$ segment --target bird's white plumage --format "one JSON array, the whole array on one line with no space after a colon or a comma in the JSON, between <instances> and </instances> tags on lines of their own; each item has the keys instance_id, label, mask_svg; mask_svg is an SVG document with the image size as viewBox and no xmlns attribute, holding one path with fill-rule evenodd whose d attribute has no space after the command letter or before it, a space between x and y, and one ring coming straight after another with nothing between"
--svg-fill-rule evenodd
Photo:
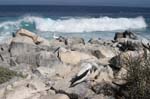
<instances>
[{"instance_id":1,"label":"bird's white plumage","mask_svg":"<svg viewBox=\"0 0 150 99\"><path fill-rule=\"evenodd\" d=\"M147 39L143 38L142 39L141 41L144 46L148 48L150 44L150 43Z\"/></svg>"},{"instance_id":2,"label":"bird's white plumage","mask_svg":"<svg viewBox=\"0 0 150 99\"><path fill-rule=\"evenodd\" d=\"M93 62L92 63L91 62L92 66L96 67L98 70L99 67L97 63Z\"/></svg>"},{"instance_id":3,"label":"bird's white plumage","mask_svg":"<svg viewBox=\"0 0 150 99\"><path fill-rule=\"evenodd\" d=\"M77 75L78 76L82 75L82 74L88 70L92 69L92 65L88 63L86 64L82 64L81 69Z\"/></svg>"},{"instance_id":4,"label":"bird's white plumage","mask_svg":"<svg viewBox=\"0 0 150 99\"><path fill-rule=\"evenodd\" d=\"M96 72L97 71L98 72L99 72L99 68L98 70L99 66L95 63L83 63L81 66L81 67L80 71L76 74L75 79L74 77L71 81L71 85L75 85L82 82L90 79L90 75L91 75ZM94 70L96 69L96 71Z\"/></svg>"},{"instance_id":5,"label":"bird's white plumage","mask_svg":"<svg viewBox=\"0 0 150 99\"><path fill-rule=\"evenodd\" d=\"M90 71L88 71L86 75L82 78L78 80L75 82L74 83L74 84L83 82L83 81L87 80L89 75L90 75Z\"/></svg>"}]
</instances>

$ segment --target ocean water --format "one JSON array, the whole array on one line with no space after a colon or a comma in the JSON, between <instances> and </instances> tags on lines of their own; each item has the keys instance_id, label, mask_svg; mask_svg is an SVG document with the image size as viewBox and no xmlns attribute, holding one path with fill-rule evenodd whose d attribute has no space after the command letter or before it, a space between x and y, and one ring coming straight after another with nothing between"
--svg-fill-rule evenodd
<instances>
[{"instance_id":1,"label":"ocean water","mask_svg":"<svg viewBox=\"0 0 150 99\"><path fill-rule=\"evenodd\" d=\"M63 36L68 37L73 36L82 37L86 39L87 40L91 38L96 38L113 39L115 33L117 32L121 32L125 30L129 30L149 39L150 37L150 8L140 8L118 7L111 7L107 6L103 7L95 6L96 7L88 6L31 6L33 5L27 6L18 6L12 5L14 6L0 6L0 41L6 39L12 35L12 33L17 31L18 29L23 28L27 29L34 32L38 35L48 39L52 38L54 34L58 36Z\"/></svg>"}]
</instances>

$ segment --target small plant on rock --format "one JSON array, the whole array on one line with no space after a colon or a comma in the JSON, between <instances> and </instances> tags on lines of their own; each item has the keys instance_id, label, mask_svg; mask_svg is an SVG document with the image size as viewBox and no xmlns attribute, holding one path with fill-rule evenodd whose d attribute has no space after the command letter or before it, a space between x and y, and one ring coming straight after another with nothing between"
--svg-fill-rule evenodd
<instances>
[{"instance_id":1,"label":"small plant on rock","mask_svg":"<svg viewBox=\"0 0 150 99\"><path fill-rule=\"evenodd\" d=\"M16 76L20 76L20 74L18 74L14 71L7 69L9 68L0 67L0 84L4 83L8 81L14 77Z\"/></svg>"}]
</instances>

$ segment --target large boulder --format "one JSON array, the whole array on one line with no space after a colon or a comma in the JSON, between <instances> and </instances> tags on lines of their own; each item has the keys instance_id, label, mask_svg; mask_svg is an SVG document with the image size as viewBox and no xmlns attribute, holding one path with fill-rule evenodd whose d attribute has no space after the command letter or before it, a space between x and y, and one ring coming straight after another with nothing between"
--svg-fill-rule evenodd
<instances>
[{"instance_id":1,"label":"large boulder","mask_svg":"<svg viewBox=\"0 0 150 99\"><path fill-rule=\"evenodd\" d=\"M13 37L9 37L5 39L0 42L0 44L5 44L10 45L10 44L12 41Z\"/></svg>"},{"instance_id":2,"label":"large boulder","mask_svg":"<svg viewBox=\"0 0 150 99\"><path fill-rule=\"evenodd\" d=\"M10 54L11 56L14 60L15 61L19 64L22 63L30 64L36 66L50 66L60 61L58 60L56 55L53 53L52 53L50 48L46 46L33 45L25 43L13 43L15 42L11 43L10 48Z\"/></svg>"},{"instance_id":3,"label":"large boulder","mask_svg":"<svg viewBox=\"0 0 150 99\"><path fill-rule=\"evenodd\" d=\"M123 34L124 33L117 32L115 35L114 40L116 40L116 41L121 38L125 38Z\"/></svg>"},{"instance_id":4,"label":"large boulder","mask_svg":"<svg viewBox=\"0 0 150 99\"><path fill-rule=\"evenodd\" d=\"M54 65L54 64L58 64L59 62L58 58L57 57L54 53L46 51L40 51L36 56L36 61L38 66L46 66L50 67Z\"/></svg>"},{"instance_id":5,"label":"large boulder","mask_svg":"<svg viewBox=\"0 0 150 99\"><path fill-rule=\"evenodd\" d=\"M12 58L13 56L14 60L15 61L20 64L21 63L25 63L29 64L36 65L36 54L38 53L36 45L33 45L25 43L12 43L10 46L10 54Z\"/></svg>"},{"instance_id":6,"label":"large boulder","mask_svg":"<svg viewBox=\"0 0 150 99\"><path fill-rule=\"evenodd\" d=\"M60 60L64 63L70 64L74 65L80 63L80 61L88 59L95 58L90 55L85 53L84 53L76 51L59 51L59 52L58 56Z\"/></svg>"},{"instance_id":7,"label":"large boulder","mask_svg":"<svg viewBox=\"0 0 150 99\"><path fill-rule=\"evenodd\" d=\"M134 40L126 38L123 38L118 40L119 44L121 44L120 49L124 51L126 50L130 50L134 51L135 50L139 50L143 49L143 45L141 41L139 40Z\"/></svg>"},{"instance_id":8,"label":"large boulder","mask_svg":"<svg viewBox=\"0 0 150 99\"><path fill-rule=\"evenodd\" d=\"M117 49L107 46L101 46L99 47L93 48L91 52L92 52L92 56L93 55L99 59L106 58L111 58L117 55L119 51Z\"/></svg>"},{"instance_id":9,"label":"large boulder","mask_svg":"<svg viewBox=\"0 0 150 99\"><path fill-rule=\"evenodd\" d=\"M27 54L23 54L16 57L15 56L16 60L15 58L16 63L20 64L22 63L31 64L29 65L37 66L37 58L36 60L37 53L31 53L33 54L28 53Z\"/></svg>"},{"instance_id":10,"label":"large boulder","mask_svg":"<svg viewBox=\"0 0 150 99\"><path fill-rule=\"evenodd\" d=\"M59 79L66 78L68 75L69 74L71 73L71 68L72 70L71 66L68 66L64 64L56 64L50 67L45 67L41 66L37 68L36 68L35 72L37 72L39 76L44 76L42 77L47 78L56 79L56 81L58 77L58 79L61 78Z\"/></svg>"},{"instance_id":11,"label":"large boulder","mask_svg":"<svg viewBox=\"0 0 150 99\"><path fill-rule=\"evenodd\" d=\"M32 64L30 65L38 66L40 65L45 66L50 65L51 62L52 64L52 60L50 63L49 58L50 60L52 59L54 55L50 54L48 51L52 50L51 49L49 45L49 41L45 40L47 39L42 38L35 34L29 31L24 29L19 29L21 30L18 30L15 36L9 46L9 51L11 59L10 60L11 62L10 63L11 65L15 65L15 62L20 64L21 63Z\"/></svg>"},{"instance_id":12,"label":"large boulder","mask_svg":"<svg viewBox=\"0 0 150 99\"><path fill-rule=\"evenodd\" d=\"M55 70L51 68L47 67L39 66L41 67L36 68L36 70L34 70L34 74L36 74L37 75L45 78L49 78L55 74Z\"/></svg>"},{"instance_id":13,"label":"large boulder","mask_svg":"<svg viewBox=\"0 0 150 99\"><path fill-rule=\"evenodd\" d=\"M136 35L135 33L128 31L124 31L126 32L120 33L119 32L115 34L114 40L118 42L118 44L119 42L118 47L120 47L120 49L124 51L127 50L140 50L144 48L150 49L150 44L149 40L139 35Z\"/></svg>"},{"instance_id":14,"label":"large boulder","mask_svg":"<svg viewBox=\"0 0 150 99\"><path fill-rule=\"evenodd\" d=\"M49 45L49 41L43 38L42 38L37 35L36 34L24 29L19 29L21 30L18 30L15 36L12 41L13 42L19 42L31 44L42 45L50 46Z\"/></svg>"},{"instance_id":15,"label":"large boulder","mask_svg":"<svg viewBox=\"0 0 150 99\"><path fill-rule=\"evenodd\" d=\"M116 40L116 41L122 38L135 39L137 39L137 35L134 33L129 31L126 31L122 32L117 32L115 35L114 40Z\"/></svg>"},{"instance_id":16,"label":"large boulder","mask_svg":"<svg viewBox=\"0 0 150 99\"><path fill-rule=\"evenodd\" d=\"M39 45L35 45L24 43L19 42L21 43L18 42L12 42L9 48L9 49L11 56L15 56L24 54L29 53L31 53L43 51L52 51L54 50L49 47L50 46Z\"/></svg>"},{"instance_id":17,"label":"large boulder","mask_svg":"<svg viewBox=\"0 0 150 99\"><path fill-rule=\"evenodd\" d=\"M62 78L65 78L71 75L72 71L72 66L67 65L63 64L56 64L58 65L54 65L53 69L55 69L55 75L56 75Z\"/></svg>"},{"instance_id":18,"label":"large boulder","mask_svg":"<svg viewBox=\"0 0 150 99\"><path fill-rule=\"evenodd\" d=\"M110 61L110 66L115 69L121 69L122 67L126 67L127 63L130 63L128 62L132 61L144 58L144 51L142 50L138 51L130 51L124 52L120 54L117 56L113 57Z\"/></svg>"},{"instance_id":19,"label":"large boulder","mask_svg":"<svg viewBox=\"0 0 150 99\"><path fill-rule=\"evenodd\" d=\"M29 53L34 53L38 51L37 49L39 48L35 45L24 43L18 43L12 42L10 46L10 53L12 57L17 56L18 56Z\"/></svg>"},{"instance_id":20,"label":"large boulder","mask_svg":"<svg viewBox=\"0 0 150 99\"><path fill-rule=\"evenodd\" d=\"M14 38L13 37L12 42L14 42L19 43L17 42L21 43L19 42L24 43L35 45L35 44L31 38L24 36L19 36L18 38L18 36Z\"/></svg>"}]
</instances>

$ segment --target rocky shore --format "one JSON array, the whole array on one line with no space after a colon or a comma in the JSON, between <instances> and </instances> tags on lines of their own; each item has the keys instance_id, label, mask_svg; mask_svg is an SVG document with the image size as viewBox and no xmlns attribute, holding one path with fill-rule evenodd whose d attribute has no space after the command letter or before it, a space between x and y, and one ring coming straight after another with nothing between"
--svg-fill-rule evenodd
<instances>
[{"instance_id":1,"label":"rocky shore","mask_svg":"<svg viewBox=\"0 0 150 99\"><path fill-rule=\"evenodd\" d=\"M116 33L114 40L91 39L86 43L83 38L71 37L72 38L59 37L55 39L49 41L29 31L24 29L20 29L14 34L12 38L0 44L0 68L6 68L12 71L16 72L16 74L20 74L22 76L14 76L5 82L0 84L0 99L127 99L124 97L128 97L124 90L121 90L122 86L128 82L125 80L127 73L127 68L126 63L129 58L135 59L141 57L143 57L145 53L149 53L150 48L150 44L148 40L144 38L138 36L134 33L127 31L120 33Z\"/></svg>"}]
</instances>

